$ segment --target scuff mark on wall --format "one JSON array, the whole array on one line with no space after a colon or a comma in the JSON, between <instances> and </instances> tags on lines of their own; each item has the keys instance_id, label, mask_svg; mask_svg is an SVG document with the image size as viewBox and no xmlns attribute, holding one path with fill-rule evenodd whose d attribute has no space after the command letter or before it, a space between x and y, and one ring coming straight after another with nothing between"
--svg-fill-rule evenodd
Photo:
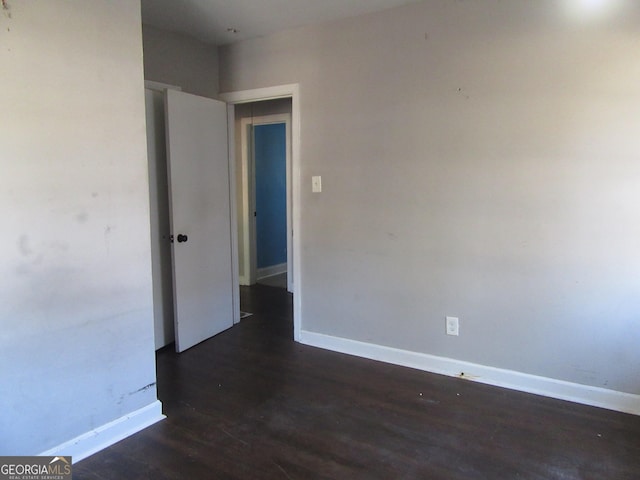
<instances>
[{"instance_id":1,"label":"scuff mark on wall","mask_svg":"<svg viewBox=\"0 0 640 480\"><path fill-rule=\"evenodd\" d=\"M120 395L116 403L120 405L124 402L127 397L127 396L131 396L136 394L138 393L145 392L156 385L156 382L154 382L134 391L128 393L128 395Z\"/></svg>"},{"instance_id":2,"label":"scuff mark on wall","mask_svg":"<svg viewBox=\"0 0 640 480\"><path fill-rule=\"evenodd\" d=\"M4 13L7 18L12 18L9 4L8 4L7 0L2 0L2 9ZM8 28L7 31L10 31Z\"/></svg>"},{"instance_id":3,"label":"scuff mark on wall","mask_svg":"<svg viewBox=\"0 0 640 480\"><path fill-rule=\"evenodd\" d=\"M468 100L470 98L469 95L464 92L462 88L458 88L457 91L458 95L459 95Z\"/></svg>"},{"instance_id":4,"label":"scuff mark on wall","mask_svg":"<svg viewBox=\"0 0 640 480\"><path fill-rule=\"evenodd\" d=\"M29 237L25 234L24 234L19 237L18 243L18 247L20 252L23 256L28 256L32 254L33 252L29 244Z\"/></svg>"},{"instance_id":5,"label":"scuff mark on wall","mask_svg":"<svg viewBox=\"0 0 640 480\"><path fill-rule=\"evenodd\" d=\"M138 393L146 391L156 385L156 382L153 382L139 389L129 393L129 395L133 395Z\"/></svg>"},{"instance_id":6,"label":"scuff mark on wall","mask_svg":"<svg viewBox=\"0 0 640 480\"><path fill-rule=\"evenodd\" d=\"M112 231L115 227L111 225L107 224L104 229L104 239L105 245L107 252L107 254L110 254L110 238L109 238L112 232Z\"/></svg>"}]
</instances>

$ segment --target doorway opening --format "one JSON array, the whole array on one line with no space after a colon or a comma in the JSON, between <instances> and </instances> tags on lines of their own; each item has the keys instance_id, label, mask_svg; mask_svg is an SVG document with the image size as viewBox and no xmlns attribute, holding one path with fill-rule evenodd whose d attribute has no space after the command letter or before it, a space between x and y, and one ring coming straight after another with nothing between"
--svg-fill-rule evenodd
<instances>
[{"instance_id":1,"label":"doorway opening","mask_svg":"<svg viewBox=\"0 0 640 480\"><path fill-rule=\"evenodd\" d=\"M284 288L293 293L291 194L291 99L281 99L257 104L251 103L236 107L235 115L237 128L236 135L240 147L236 153L238 244L239 285L249 286L258 283ZM279 112L264 115L263 112Z\"/></svg>"},{"instance_id":2,"label":"doorway opening","mask_svg":"<svg viewBox=\"0 0 640 480\"><path fill-rule=\"evenodd\" d=\"M287 289L293 293L293 339L300 342L301 322L301 306L300 237L299 233L300 221L300 130L299 85L293 84L220 94L220 98L229 104L228 115L230 145L230 163L235 171L235 182L232 182L232 200L236 214L236 228L232 230L235 234L232 244L235 249L236 267L236 276L239 285L241 274L246 285L252 283L251 265L254 261L256 265L256 280L258 267L257 255L251 256L252 248L252 236L249 228L255 221L249 217L257 210L250 210L253 185L249 185L253 177L249 175L248 159L243 171L242 158L249 159L253 158L252 145L246 140L255 138L254 124L256 120L269 124L282 123L265 117L276 115L289 115L283 122L288 124L289 137L286 186L287 202L287 250Z\"/></svg>"},{"instance_id":3,"label":"doorway opening","mask_svg":"<svg viewBox=\"0 0 640 480\"><path fill-rule=\"evenodd\" d=\"M236 183L243 178L235 172L241 169L235 153L242 151L242 145L234 133L242 131L236 123L236 112L253 108L253 117L287 113L288 117L285 121L289 144L286 148L289 155L286 167L287 172L286 187L288 196L286 261L288 290L293 293L293 336L295 341L300 341L301 310L300 265L299 227L300 223L300 159L300 122L298 85L283 86L231 93L220 95L227 102L226 117L227 137L223 143L228 144L227 166L229 175L217 175L220 179L227 178L229 207L230 213L226 218L230 221L230 247L231 271L230 275L231 295L233 323L240 322L239 268L241 247L239 242L243 234L239 214L242 204L242 185ZM174 342L175 308L173 293L172 257L170 243L172 235L168 214L169 204L167 166L165 147L165 117L164 92L172 90L180 91L179 87L147 82L147 115L150 179L150 203L151 207L155 337L156 350ZM287 106L285 111L267 110L278 104ZM196 237L189 235L189 246ZM199 125L199 123L187 122L187 125ZM207 295L198 296L207 299Z\"/></svg>"}]
</instances>

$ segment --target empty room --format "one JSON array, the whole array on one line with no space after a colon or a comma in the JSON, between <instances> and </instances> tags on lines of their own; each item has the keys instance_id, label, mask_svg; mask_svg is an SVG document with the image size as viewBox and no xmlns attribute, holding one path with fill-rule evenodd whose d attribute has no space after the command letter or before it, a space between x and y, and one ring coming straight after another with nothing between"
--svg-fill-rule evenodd
<instances>
[{"instance_id":1,"label":"empty room","mask_svg":"<svg viewBox=\"0 0 640 480\"><path fill-rule=\"evenodd\" d=\"M207 0L3 0L0 10L2 205L5 227L0 279L0 460L19 456L72 457L73 478L490 479L640 479L640 3L633 0ZM264 266L260 251L266 205L259 197L277 183L281 213L274 265ZM259 186L260 151L280 152L279 177ZM280 126L280 147L261 142L265 125Z\"/></svg>"}]
</instances>

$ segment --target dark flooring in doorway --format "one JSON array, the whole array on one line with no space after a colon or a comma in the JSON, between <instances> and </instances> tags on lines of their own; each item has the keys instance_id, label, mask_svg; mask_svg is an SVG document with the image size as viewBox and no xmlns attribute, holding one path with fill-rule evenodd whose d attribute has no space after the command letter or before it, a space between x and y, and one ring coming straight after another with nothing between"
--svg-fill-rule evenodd
<instances>
[{"instance_id":1,"label":"dark flooring in doorway","mask_svg":"<svg viewBox=\"0 0 640 480\"><path fill-rule=\"evenodd\" d=\"M640 417L507 390L335 353L292 342L292 297L285 290L259 285L241 288L242 310L255 313L235 327L179 355L169 347L158 352L158 389L167 419L73 466L75 479L385 479L499 479L597 479L640 479Z\"/></svg>"},{"instance_id":2,"label":"dark flooring in doorway","mask_svg":"<svg viewBox=\"0 0 640 480\"><path fill-rule=\"evenodd\" d=\"M266 277L257 280L258 284L269 286L280 288L287 288L287 272Z\"/></svg>"}]
</instances>

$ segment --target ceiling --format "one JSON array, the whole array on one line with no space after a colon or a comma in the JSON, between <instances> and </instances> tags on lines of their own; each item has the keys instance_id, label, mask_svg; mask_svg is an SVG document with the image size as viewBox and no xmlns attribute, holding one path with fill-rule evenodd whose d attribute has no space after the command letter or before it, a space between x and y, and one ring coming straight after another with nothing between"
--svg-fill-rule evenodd
<instances>
[{"instance_id":1,"label":"ceiling","mask_svg":"<svg viewBox=\"0 0 640 480\"><path fill-rule=\"evenodd\" d=\"M277 31L300 26L370 13L410 3L415 3L419 0L142 0L142 23L162 29L189 35L209 44L219 45L269 34Z\"/></svg>"}]
</instances>

